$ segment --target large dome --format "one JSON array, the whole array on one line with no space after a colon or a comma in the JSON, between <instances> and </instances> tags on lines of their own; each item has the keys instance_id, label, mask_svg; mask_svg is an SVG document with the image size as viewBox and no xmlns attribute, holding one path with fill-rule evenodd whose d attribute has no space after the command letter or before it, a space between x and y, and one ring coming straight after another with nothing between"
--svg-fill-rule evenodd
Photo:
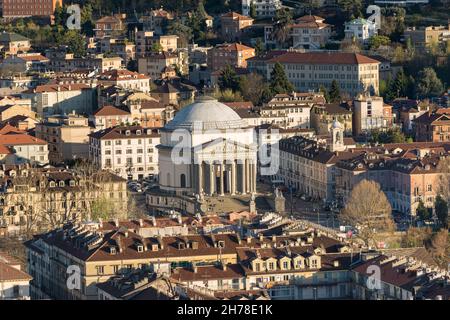
<instances>
[{"instance_id":1,"label":"large dome","mask_svg":"<svg viewBox=\"0 0 450 320\"><path fill-rule=\"evenodd\" d=\"M169 123L165 127L165 129L173 130L176 129L191 129L195 128L207 130L208 129L229 129L242 128L246 126L245 121L231 108L211 97L204 96L198 98L195 102L181 109Z\"/></svg>"}]
</instances>

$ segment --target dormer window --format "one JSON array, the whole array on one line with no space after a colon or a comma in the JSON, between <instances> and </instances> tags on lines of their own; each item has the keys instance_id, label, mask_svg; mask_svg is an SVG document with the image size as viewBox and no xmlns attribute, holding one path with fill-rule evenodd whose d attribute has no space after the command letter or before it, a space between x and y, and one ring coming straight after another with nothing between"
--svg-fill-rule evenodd
<instances>
[{"instance_id":1,"label":"dormer window","mask_svg":"<svg viewBox=\"0 0 450 320\"><path fill-rule=\"evenodd\" d=\"M158 244L152 244L151 249L152 247L152 251L158 251L159 247L158 249Z\"/></svg>"},{"instance_id":2,"label":"dormer window","mask_svg":"<svg viewBox=\"0 0 450 320\"><path fill-rule=\"evenodd\" d=\"M186 247L185 243L183 242L178 242L178 249L180 250L184 250Z\"/></svg>"},{"instance_id":3,"label":"dormer window","mask_svg":"<svg viewBox=\"0 0 450 320\"><path fill-rule=\"evenodd\" d=\"M225 246L225 242L221 240L222 241L217 241L217 247L220 248L224 248Z\"/></svg>"},{"instance_id":4,"label":"dormer window","mask_svg":"<svg viewBox=\"0 0 450 320\"><path fill-rule=\"evenodd\" d=\"M60 181L59 184L60 187L64 187L65 185L64 181Z\"/></svg>"},{"instance_id":5,"label":"dormer window","mask_svg":"<svg viewBox=\"0 0 450 320\"><path fill-rule=\"evenodd\" d=\"M109 249L109 251L111 255L115 255L117 252L115 247L113 246L112 245Z\"/></svg>"},{"instance_id":6,"label":"dormer window","mask_svg":"<svg viewBox=\"0 0 450 320\"><path fill-rule=\"evenodd\" d=\"M130 130L126 130L125 133L126 136L129 136L131 134Z\"/></svg>"},{"instance_id":7,"label":"dormer window","mask_svg":"<svg viewBox=\"0 0 450 320\"><path fill-rule=\"evenodd\" d=\"M70 180L69 185L72 187L76 186L75 185L75 181L74 180Z\"/></svg>"},{"instance_id":8,"label":"dormer window","mask_svg":"<svg viewBox=\"0 0 450 320\"><path fill-rule=\"evenodd\" d=\"M317 259L311 259L310 262L311 260L311 266L309 267L316 269L314 268L318 268L318 263Z\"/></svg>"},{"instance_id":9,"label":"dormer window","mask_svg":"<svg viewBox=\"0 0 450 320\"><path fill-rule=\"evenodd\" d=\"M136 130L136 135L141 135L141 130Z\"/></svg>"},{"instance_id":10,"label":"dormer window","mask_svg":"<svg viewBox=\"0 0 450 320\"><path fill-rule=\"evenodd\" d=\"M55 187L56 185L54 181L51 181L49 184L51 188Z\"/></svg>"},{"instance_id":11,"label":"dormer window","mask_svg":"<svg viewBox=\"0 0 450 320\"><path fill-rule=\"evenodd\" d=\"M143 252L144 250L144 248L142 244L138 244L137 247L137 251L139 252Z\"/></svg>"}]
</instances>

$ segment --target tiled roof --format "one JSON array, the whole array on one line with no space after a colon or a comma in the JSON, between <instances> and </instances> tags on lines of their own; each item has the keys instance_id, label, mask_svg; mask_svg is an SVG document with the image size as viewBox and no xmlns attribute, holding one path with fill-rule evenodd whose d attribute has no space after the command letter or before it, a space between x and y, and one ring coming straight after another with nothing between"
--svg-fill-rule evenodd
<instances>
[{"instance_id":1,"label":"tiled roof","mask_svg":"<svg viewBox=\"0 0 450 320\"><path fill-rule=\"evenodd\" d=\"M229 12L224 14L220 17L225 18L232 18L234 20L252 20L254 19L248 16L242 15L238 13L234 12Z\"/></svg>"},{"instance_id":2,"label":"tiled roof","mask_svg":"<svg viewBox=\"0 0 450 320\"><path fill-rule=\"evenodd\" d=\"M29 41L29 39L19 34L11 32L3 32L1 33L0 34L0 43L13 42L25 41Z\"/></svg>"},{"instance_id":3,"label":"tiled roof","mask_svg":"<svg viewBox=\"0 0 450 320\"><path fill-rule=\"evenodd\" d=\"M159 137L160 135L156 129L152 129L144 128L140 126L129 126L127 127L119 127L109 128L102 130L89 134L89 136L98 139L120 139L146 137ZM139 135L137 132L139 129L141 132ZM129 134L126 132L129 131Z\"/></svg>"},{"instance_id":4,"label":"tiled roof","mask_svg":"<svg viewBox=\"0 0 450 320\"><path fill-rule=\"evenodd\" d=\"M254 50L254 48L243 45L239 43L234 43L228 44L224 43L226 44L219 44L212 50L217 49L229 51L239 51L250 50Z\"/></svg>"},{"instance_id":5,"label":"tiled roof","mask_svg":"<svg viewBox=\"0 0 450 320\"><path fill-rule=\"evenodd\" d=\"M1 261L0 262L0 282L17 281L19 281L24 280L22 281L32 280L32 277L28 274L8 264Z\"/></svg>"},{"instance_id":6,"label":"tiled roof","mask_svg":"<svg viewBox=\"0 0 450 320\"><path fill-rule=\"evenodd\" d=\"M29 135L27 134L14 133L10 133L8 134L0 135L0 144L7 146L24 145L47 145L47 142L45 141Z\"/></svg>"},{"instance_id":7,"label":"tiled roof","mask_svg":"<svg viewBox=\"0 0 450 320\"><path fill-rule=\"evenodd\" d=\"M126 110L110 105L105 105L107 106L104 106L94 112L94 116L107 116L126 115L130 115L130 112Z\"/></svg>"},{"instance_id":8,"label":"tiled roof","mask_svg":"<svg viewBox=\"0 0 450 320\"><path fill-rule=\"evenodd\" d=\"M149 77L139 73L130 71L125 69L119 70L115 69L115 70L106 71L99 76L99 80L103 80L116 81L134 79L149 79Z\"/></svg>"},{"instance_id":9,"label":"tiled roof","mask_svg":"<svg viewBox=\"0 0 450 320\"><path fill-rule=\"evenodd\" d=\"M347 65L364 64L374 63L379 64L379 61L373 59L363 55L355 53L335 52L310 52L306 53L296 52L288 52L277 56L269 60L269 62L291 63L308 64L343 64Z\"/></svg>"},{"instance_id":10,"label":"tiled roof","mask_svg":"<svg viewBox=\"0 0 450 320\"><path fill-rule=\"evenodd\" d=\"M67 84L61 85L57 84L51 85L42 85L38 86L34 89L29 89L31 90L26 91L26 93L44 93L49 92L70 91L74 91L91 89L91 87L85 84L76 83L74 84Z\"/></svg>"}]
</instances>

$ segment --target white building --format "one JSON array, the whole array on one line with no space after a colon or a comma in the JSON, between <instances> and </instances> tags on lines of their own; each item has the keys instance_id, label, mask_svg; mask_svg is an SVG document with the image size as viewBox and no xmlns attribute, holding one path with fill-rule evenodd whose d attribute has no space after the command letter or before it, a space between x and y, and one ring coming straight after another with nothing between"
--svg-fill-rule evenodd
<instances>
[{"instance_id":1,"label":"white building","mask_svg":"<svg viewBox=\"0 0 450 320\"><path fill-rule=\"evenodd\" d=\"M16 260L8 255L0 252L0 300L30 300L30 282L33 278L28 274L21 270L20 262Z\"/></svg>"},{"instance_id":2,"label":"white building","mask_svg":"<svg viewBox=\"0 0 450 320\"><path fill-rule=\"evenodd\" d=\"M256 18L266 18L275 17L276 11L282 8L281 0L242 0L242 14L245 16L250 16L252 2L256 9Z\"/></svg>"},{"instance_id":3,"label":"white building","mask_svg":"<svg viewBox=\"0 0 450 320\"><path fill-rule=\"evenodd\" d=\"M24 133L11 133L9 134L4 134L0 135L0 145L5 147L9 150L9 154L1 161L7 164L16 164L29 163L48 164L48 146L47 142Z\"/></svg>"},{"instance_id":4,"label":"white building","mask_svg":"<svg viewBox=\"0 0 450 320\"><path fill-rule=\"evenodd\" d=\"M160 135L156 129L146 129L139 126L130 126L128 127L116 127L98 131L89 135L90 139L89 144L89 157L98 168L109 170L124 178L135 179L141 179L150 176L154 176L158 174L158 151L156 147L160 142Z\"/></svg>"},{"instance_id":5,"label":"white building","mask_svg":"<svg viewBox=\"0 0 450 320\"><path fill-rule=\"evenodd\" d=\"M325 45L328 42L332 32L331 25L324 23L324 18L317 16L307 15L300 18L296 20L296 23L291 26L292 30L293 46L294 48L315 49L319 49Z\"/></svg>"},{"instance_id":6,"label":"white building","mask_svg":"<svg viewBox=\"0 0 450 320\"><path fill-rule=\"evenodd\" d=\"M124 69L122 70L113 70L107 71L101 74L98 79L98 84L106 86L104 87L115 86L127 90L134 90L143 92L148 93L150 90L150 78L146 75Z\"/></svg>"},{"instance_id":7,"label":"white building","mask_svg":"<svg viewBox=\"0 0 450 320\"><path fill-rule=\"evenodd\" d=\"M74 84L66 84L62 85L58 84L52 85L40 85L21 94L23 98L31 99L33 111L35 111L41 117L54 114L68 114L75 111L77 114L81 114L85 113L90 114L95 109L96 99L95 89L85 84L76 83Z\"/></svg>"},{"instance_id":8,"label":"white building","mask_svg":"<svg viewBox=\"0 0 450 320\"><path fill-rule=\"evenodd\" d=\"M159 181L161 190L200 194L219 195L249 194L256 191L257 158L254 131L237 113L227 106L210 97L200 97L192 104L183 108L175 115L174 119L165 126L161 135L161 143L158 147L159 151L159 163L160 171ZM180 138L184 144L179 146ZM175 147L184 147L179 149Z\"/></svg>"},{"instance_id":9,"label":"white building","mask_svg":"<svg viewBox=\"0 0 450 320\"><path fill-rule=\"evenodd\" d=\"M377 34L378 27L375 22L367 20L362 18L359 18L345 23L345 38L350 40L354 39L359 42L365 43L373 36Z\"/></svg>"}]
</instances>

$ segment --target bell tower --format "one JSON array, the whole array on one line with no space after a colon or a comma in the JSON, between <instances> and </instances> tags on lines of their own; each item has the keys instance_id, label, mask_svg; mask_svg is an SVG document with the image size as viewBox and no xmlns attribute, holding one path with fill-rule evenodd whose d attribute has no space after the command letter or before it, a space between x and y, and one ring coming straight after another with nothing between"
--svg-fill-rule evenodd
<instances>
[{"instance_id":1,"label":"bell tower","mask_svg":"<svg viewBox=\"0 0 450 320\"><path fill-rule=\"evenodd\" d=\"M332 125L330 130L331 132L331 140L330 151L334 152L335 151L343 151L345 150L345 146L343 138L343 129L341 124L339 121L335 120Z\"/></svg>"}]
</instances>

